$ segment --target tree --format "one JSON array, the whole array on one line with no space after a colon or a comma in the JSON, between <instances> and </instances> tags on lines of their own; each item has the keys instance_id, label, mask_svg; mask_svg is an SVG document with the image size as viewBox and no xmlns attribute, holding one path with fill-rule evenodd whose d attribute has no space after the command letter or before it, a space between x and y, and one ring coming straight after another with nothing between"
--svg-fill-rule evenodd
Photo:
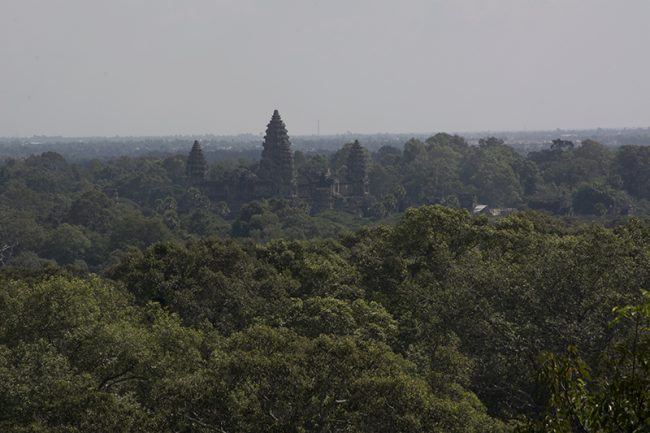
<instances>
[{"instance_id":1,"label":"tree","mask_svg":"<svg viewBox=\"0 0 650 433\"><path fill-rule=\"evenodd\" d=\"M542 358L541 379L548 389L548 413L542 420L530 424L525 430L531 432L583 433L646 432L650 427L650 401L648 394L650 387L650 293L644 292L646 301L642 304L615 309L616 317L612 324L620 328L621 334L603 354L603 369L595 372L579 355L576 347L569 347L566 356L547 354Z\"/></svg>"},{"instance_id":2,"label":"tree","mask_svg":"<svg viewBox=\"0 0 650 433\"><path fill-rule=\"evenodd\" d=\"M92 230L101 232L105 232L110 229L113 218L111 211L113 203L106 195L101 192L96 190L92 190L85 193L72 203L66 219L69 223L84 226Z\"/></svg>"},{"instance_id":3,"label":"tree","mask_svg":"<svg viewBox=\"0 0 650 433\"><path fill-rule=\"evenodd\" d=\"M601 216L608 213L617 214L630 208L629 199L625 193L615 190L605 185L590 185L584 185L577 190L573 196L573 208L577 213L585 215L597 215Z\"/></svg>"},{"instance_id":4,"label":"tree","mask_svg":"<svg viewBox=\"0 0 650 433\"><path fill-rule=\"evenodd\" d=\"M16 281L3 281L0 293L0 429L4 432L29 432L52 433L89 431L103 433L169 432L164 422L172 415L155 402L156 388L162 383L177 380L182 382L185 375L191 375L200 365L200 338L197 332L180 327L178 319L152 305L139 309L131 305L129 296L107 283L96 278L85 280L56 277L30 284Z\"/></svg>"},{"instance_id":5,"label":"tree","mask_svg":"<svg viewBox=\"0 0 650 433\"><path fill-rule=\"evenodd\" d=\"M573 150L575 146L574 143L568 140L560 139L554 139L550 147L552 151L557 151L562 152L566 151Z\"/></svg>"},{"instance_id":6,"label":"tree","mask_svg":"<svg viewBox=\"0 0 650 433\"><path fill-rule=\"evenodd\" d=\"M615 155L615 172L620 178L626 191L631 195L638 198L650 199L650 148L639 146L622 146Z\"/></svg>"},{"instance_id":7,"label":"tree","mask_svg":"<svg viewBox=\"0 0 650 433\"><path fill-rule=\"evenodd\" d=\"M424 156L426 151L425 144L416 139L412 139L406 142L404 146L403 157L406 162L412 162L421 157Z\"/></svg>"},{"instance_id":8,"label":"tree","mask_svg":"<svg viewBox=\"0 0 650 433\"><path fill-rule=\"evenodd\" d=\"M81 227L64 223L52 231L49 235L45 243L43 252L43 256L52 258L62 265L69 264L76 260L84 259L85 255L92 245L85 232Z\"/></svg>"},{"instance_id":9,"label":"tree","mask_svg":"<svg viewBox=\"0 0 650 433\"><path fill-rule=\"evenodd\" d=\"M186 393L184 389L169 389L167 394L179 411L207 428L232 432L266 431L270 432L313 431L434 432L502 432L502 425L487 416L479 403L468 395L436 395L423 379L418 377L412 363L391 352L390 348L383 344L347 336L339 338L324 334L310 340L287 329L255 326L229 337L219 349L214 351L201 379L202 387Z\"/></svg>"}]
</instances>

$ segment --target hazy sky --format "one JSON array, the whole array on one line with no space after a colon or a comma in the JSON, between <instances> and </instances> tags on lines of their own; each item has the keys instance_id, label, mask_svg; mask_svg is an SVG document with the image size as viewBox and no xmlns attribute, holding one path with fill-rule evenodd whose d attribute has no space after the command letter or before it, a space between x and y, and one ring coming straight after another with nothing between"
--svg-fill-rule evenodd
<instances>
[{"instance_id":1,"label":"hazy sky","mask_svg":"<svg viewBox=\"0 0 650 433\"><path fill-rule=\"evenodd\" d=\"M318 119L323 133L354 132L415 132L641 126L650 126L650 0L0 0L0 136L63 135L148 135L263 132L274 108L279 108L291 134L315 133Z\"/></svg>"}]
</instances>

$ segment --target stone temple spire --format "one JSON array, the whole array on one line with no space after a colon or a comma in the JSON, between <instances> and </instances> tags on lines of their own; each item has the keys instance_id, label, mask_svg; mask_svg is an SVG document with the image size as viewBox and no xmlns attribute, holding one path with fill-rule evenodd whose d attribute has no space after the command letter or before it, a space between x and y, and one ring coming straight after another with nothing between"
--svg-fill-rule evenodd
<instances>
[{"instance_id":1,"label":"stone temple spire","mask_svg":"<svg viewBox=\"0 0 650 433\"><path fill-rule=\"evenodd\" d=\"M207 169L207 164L200 145L198 141L194 141L192 148L188 156L186 166L187 180L189 185L192 186L199 185L205 181Z\"/></svg>"},{"instance_id":2,"label":"stone temple spire","mask_svg":"<svg viewBox=\"0 0 650 433\"><path fill-rule=\"evenodd\" d=\"M368 187L369 183L368 174L368 163L365 150L361 145L357 139L352 145L351 144L347 164L348 172L347 174L351 195L358 196L363 196L368 194Z\"/></svg>"},{"instance_id":3,"label":"stone temple spire","mask_svg":"<svg viewBox=\"0 0 650 433\"><path fill-rule=\"evenodd\" d=\"M296 195L297 183L293 154L290 141L286 127L280 116L278 110L275 110L267 127L266 133L263 146L262 157L260 165L260 177L264 179L272 182L275 186L279 195L285 197L292 197Z\"/></svg>"}]
</instances>

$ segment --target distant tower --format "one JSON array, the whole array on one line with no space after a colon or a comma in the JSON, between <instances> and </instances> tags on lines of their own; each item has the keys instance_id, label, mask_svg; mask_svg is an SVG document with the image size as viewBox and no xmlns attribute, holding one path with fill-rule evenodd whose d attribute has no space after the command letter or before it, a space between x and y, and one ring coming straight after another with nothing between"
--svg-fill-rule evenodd
<instances>
[{"instance_id":1,"label":"distant tower","mask_svg":"<svg viewBox=\"0 0 650 433\"><path fill-rule=\"evenodd\" d=\"M283 197L295 197L297 192L297 180L290 140L287 131L286 127L280 116L278 110L275 110L267 127L266 133L263 145L262 158L260 165L260 177L273 183L279 195Z\"/></svg>"},{"instance_id":2,"label":"distant tower","mask_svg":"<svg viewBox=\"0 0 650 433\"><path fill-rule=\"evenodd\" d=\"M198 141L194 141L192 148L187 158L186 169L188 185L195 186L203 183L206 178L207 168L207 164L200 145Z\"/></svg>"},{"instance_id":3,"label":"distant tower","mask_svg":"<svg viewBox=\"0 0 650 433\"><path fill-rule=\"evenodd\" d=\"M348 193L353 196L364 196L368 194L369 190L368 167L368 163L365 150L361 145L357 139L351 146L347 163L348 172L347 175L349 184Z\"/></svg>"}]
</instances>

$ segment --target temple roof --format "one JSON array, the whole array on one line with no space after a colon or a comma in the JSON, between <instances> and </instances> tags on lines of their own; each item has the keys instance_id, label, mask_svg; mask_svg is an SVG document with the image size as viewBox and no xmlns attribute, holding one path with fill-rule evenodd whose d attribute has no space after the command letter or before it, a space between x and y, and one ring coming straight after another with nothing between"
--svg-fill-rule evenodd
<instances>
[{"instance_id":1,"label":"temple roof","mask_svg":"<svg viewBox=\"0 0 650 433\"><path fill-rule=\"evenodd\" d=\"M263 145L262 158L260 165L260 177L272 181L280 187L290 187L296 183L296 176L290 139L285 125L281 118L278 110L276 108L267 127Z\"/></svg>"},{"instance_id":2,"label":"temple roof","mask_svg":"<svg viewBox=\"0 0 650 433\"><path fill-rule=\"evenodd\" d=\"M190 184L199 183L204 181L207 170L207 163L203 154L202 149L198 140L195 140L187 159L187 176Z\"/></svg>"}]
</instances>

